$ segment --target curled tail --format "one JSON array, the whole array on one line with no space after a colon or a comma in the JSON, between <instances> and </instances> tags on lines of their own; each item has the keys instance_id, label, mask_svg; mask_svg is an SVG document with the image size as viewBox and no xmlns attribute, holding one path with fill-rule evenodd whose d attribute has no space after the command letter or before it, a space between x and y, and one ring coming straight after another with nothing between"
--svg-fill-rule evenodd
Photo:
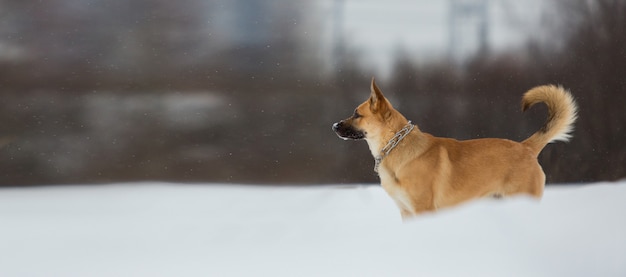
<instances>
[{"instance_id":1,"label":"curled tail","mask_svg":"<svg viewBox=\"0 0 626 277\"><path fill-rule=\"evenodd\" d=\"M542 102L546 104L548 108L548 118L543 127L521 143L532 149L537 156L547 144L559 140L564 141L568 141L571 136L570 133L573 129L573 125L577 117L577 106L571 94L560 86L546 85L533 88L525 93L522 99L522 111L525 111L535 104Z\"/></svg>"}]
</instances>

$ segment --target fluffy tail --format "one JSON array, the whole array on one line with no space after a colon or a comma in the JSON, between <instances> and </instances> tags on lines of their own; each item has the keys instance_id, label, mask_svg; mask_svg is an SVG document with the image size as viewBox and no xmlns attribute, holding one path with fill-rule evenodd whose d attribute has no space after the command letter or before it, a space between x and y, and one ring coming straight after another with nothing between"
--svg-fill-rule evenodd
<instances>
[{"instance_id":1,"label":"fluffy tail","mask_svg":"<svg viewBox=\"0 0 626 277\"><path fill-rule=\"evenodd\" d=\"M537 156L547 144L559 140L564 141L568 141L571 136L570 133L573 129L573 125L577 117L577 106L571 94L560 86L547 85L533 88L524 94L522 101L522 111L525 111L535 104L542 102L547 105L549 114L547 121L541 129L525 140L521 143L531 148Z\"/></svg>"}]
</instances>

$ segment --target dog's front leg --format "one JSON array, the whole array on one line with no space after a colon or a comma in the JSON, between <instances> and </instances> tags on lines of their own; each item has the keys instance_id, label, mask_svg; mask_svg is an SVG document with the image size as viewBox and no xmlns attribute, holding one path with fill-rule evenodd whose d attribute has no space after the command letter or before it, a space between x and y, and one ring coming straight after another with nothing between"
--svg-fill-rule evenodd
<instances>
[{"instance_id":1,"label":"dog's front leg","mask_svg":"<svg viewBox=\"0 0 626 277\"><path fill-rule=\"evenodd\" d=\"M409 209L408 209L404 207L400 207L399 206L401 215L403 222L406 222L411 219L421 214L423 214L429 212L434 212L437 208L433 205L432 201L425 201L423 202L417 203L413 202Z\"/></svg>"},{"instance_id":2,"label":"dog's front leg","mask_svg":"<svg viewBox=\"0 0 626 277\"><path fill-rule=\"evenodd\" d=\"M406 222L411 219L425 213L432 212L436 211L436 207L432 205L414 205L412 212L411 210L401 209L401 215L403 222Z\"/></svg>"},{"instance_id":3,"label":"dog's front leg","mask_svg":"<svg viewBox=\"0 0 626 277\"><path fill-rule=\"evenodd\" d=\"M410 219L414 216L414 214L407 210L403 209L402 208L401 213L402 221L405 222Z\"/></svg>"}]
</instances>

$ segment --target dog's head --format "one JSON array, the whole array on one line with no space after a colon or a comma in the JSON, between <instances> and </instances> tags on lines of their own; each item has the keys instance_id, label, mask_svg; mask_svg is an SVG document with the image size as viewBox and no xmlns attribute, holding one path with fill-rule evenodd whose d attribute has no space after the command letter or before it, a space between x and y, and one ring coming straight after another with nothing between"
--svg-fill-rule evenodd
<instances>
[{"instance_id":1,"label":"dog's head","mask_svg":"<svg viewBox=\"0 0 626 277\"><path fill-rule=\"evenodd\" d=\"M369 99L364 102L356 108L352 116L333 124L332 128L337 134L341 138L346 140L350 139L354 140L365 139L369 140L372 139L379 140L385 132L391 132L392 135L395 131L394 128L399 125L406 124L406 120L400 113L396 111L382 93L375 83L372 77L371 88L371 93ZM399 124L395 122L405 120L405 123Z\"/></svg>"}]
</instances>

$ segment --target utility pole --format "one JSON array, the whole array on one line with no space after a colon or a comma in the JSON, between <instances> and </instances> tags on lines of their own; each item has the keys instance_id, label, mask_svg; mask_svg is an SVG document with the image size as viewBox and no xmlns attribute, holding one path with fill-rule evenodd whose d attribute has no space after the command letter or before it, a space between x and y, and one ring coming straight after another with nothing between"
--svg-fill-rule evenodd
<instances>
[{"instance_id":1,"label":"utility pole","mask_svg":"<svg viewBox=\"0 0 626 277\"><path fill-rule=\"evenodd\" d=\"M344 21L343 23L345 0L334 0L332 10L333 21L332 32L332 59L331 64L332 68L336 71L342 69L340 68L343 64L343 60L345 55L344 34Z\"/></svg>"},{"instance_id":2,"label":"utility pole","mask_svg":"<svg viewBox=\"0 0 626 277\"><path fill-rule=\"evenodd\" d=\"M489 22L488 21L488 0L449 0L449 30L448 55L455 63L462 63L469 56L478 54L482 54L488 51Z\"/></svg>"}]
</instances>

